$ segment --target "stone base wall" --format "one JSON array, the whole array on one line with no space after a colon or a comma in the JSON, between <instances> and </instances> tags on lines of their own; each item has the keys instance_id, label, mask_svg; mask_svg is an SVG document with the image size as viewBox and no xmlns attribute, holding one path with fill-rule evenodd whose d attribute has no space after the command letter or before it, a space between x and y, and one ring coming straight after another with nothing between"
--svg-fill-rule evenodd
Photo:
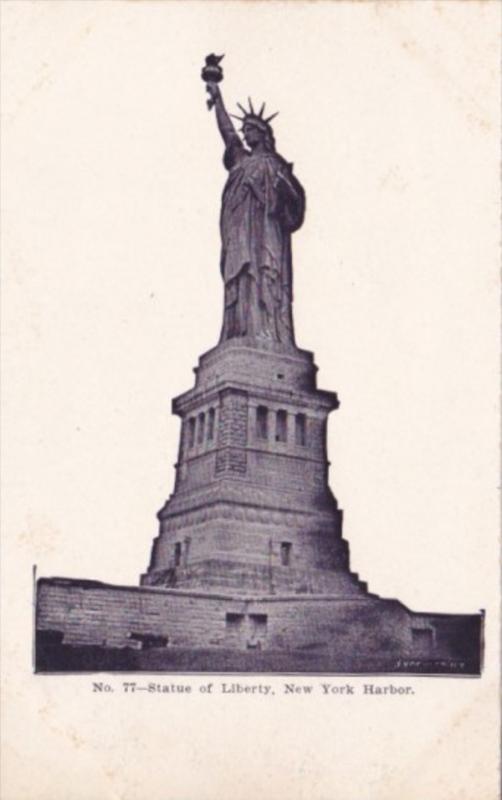
<instances>
[{"instance_id":1,"label":"stone base wall","mask_svg":"<svg viewBox=\"0 0 502 800\"><path fill-rule=\"evenodd\" d=\"M346 599L356 597L372 597L368 592L366 583L359 580L357 574L348 572L344 569L336 570L311 569L307 570L276 566L269 566L241 561L233 561L226 558L213 558L192 562L190 566L172 568L146 573L141 578L141 585L162 588L177 588L215 593L222 592L244 592L248 595L278 594L313 595L330 595Z\"/></svg>"},{"instance_id":2,"label":"stone base wall","mask_svg":"<svg viewBox=\"0 0 502 800\"><path fill-rule=\"evenodd\" d=\"M159 513L160 531L154 542L148 569L151 584L159 586L159 574L181 568L185 569L212 558L274 566L287 563L299 570L316 569L348 570L348 548L342 537L342 514L329 487L326 447L326 429L328 414L339 405L336 394L316 389L316 370L311 353L289 346L278 346L272 342L252 342L247 339L222 343L201 357L194 387L173 400L173 410L182 420L174 491ZM240 589L251 590L252 584Z\"/></svg>"},{"instance_id":3,"label":"stone base wall","mask_svg":"<svg viewBox=\"0 0 502 800\"><path fill-rule=\"evenodd\" d=\"M206 651L238 653L255 652L276 654L287 672L287 654L295 664L301 654L317 654L319 663L331 663L345 659L386 659L396 663L400 659L436 662L442 659L470 664L472 673L478 671L482 615L451 615L414 613L397 601L367 596L361 599L320 596L307 598L293 595L246 597L235 595L117 586L90 581L56 578L38 580L37 590L36 628L41 653L45 647L92 647L107 650L121 649L163 651L169 663L168 653Z\"/></svg>"}]
</instances>

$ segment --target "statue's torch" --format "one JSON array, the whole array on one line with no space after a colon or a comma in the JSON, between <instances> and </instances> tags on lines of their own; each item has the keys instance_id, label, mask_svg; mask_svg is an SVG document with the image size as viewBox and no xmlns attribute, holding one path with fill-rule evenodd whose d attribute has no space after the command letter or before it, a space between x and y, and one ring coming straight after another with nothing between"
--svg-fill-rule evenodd
<instances>
[{"instance_id":1,"label":"statue's torch","mask_svg":"<svg viewBox=\"0 0 502 800\"><path fill-rule=\"evenodd\" d=\"M205 60L205 65L202 70L201 75L202 79L208 84L211 83L220 83L223 79L223 71L219 64L225 55L217 56L214 54L209 54ZM215 102L213 98L206 101L209 110L211 109ZM205 88L209 91L209 86Z\"/></svg>"}]
</instances>

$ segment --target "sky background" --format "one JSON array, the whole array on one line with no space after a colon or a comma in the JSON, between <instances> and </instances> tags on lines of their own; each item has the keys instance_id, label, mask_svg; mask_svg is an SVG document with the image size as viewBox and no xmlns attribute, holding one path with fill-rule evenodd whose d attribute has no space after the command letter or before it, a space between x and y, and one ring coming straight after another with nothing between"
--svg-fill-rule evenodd
<instances>
[{"instance_id":1,"label":"sky background","mask_svg":"<svg viewBox=\"0 0 502 800\"><path fill-rule=\"evenodd\" d=\"M306 189L308 210L304 227L294 237L295 327L299 345L315 352L321 387L338 391L342 407L332 415L329 430L332 487L343 509L353 565L373 590L422 610L475 611L485 603L478 565L490 567L496 454L497 243L495 77L494 36L465 41L470 16L445 3L401 15L394 6L339 4L308 9L290 4L278 27L277 5L246 17L240 4L225 7L153 3L7 4L6 58L19 57L4 99L6 171L4 216L7 293L5 366L11 381L6 403L9 527L27 575L35 562L41 575L63 575L134 584L147 565L157 513L172 488L180 425L170 413L170 398L191 387L198 356L217 342L222 313L218 223L220 197L225 178L221 145L199 74L206 52L225 52L223 93L231 111L249 95L281 113L274 122L278 151L292 163ZM479 28L487 34L490 9L479 6Z\"/></svg>"}]
</instances>

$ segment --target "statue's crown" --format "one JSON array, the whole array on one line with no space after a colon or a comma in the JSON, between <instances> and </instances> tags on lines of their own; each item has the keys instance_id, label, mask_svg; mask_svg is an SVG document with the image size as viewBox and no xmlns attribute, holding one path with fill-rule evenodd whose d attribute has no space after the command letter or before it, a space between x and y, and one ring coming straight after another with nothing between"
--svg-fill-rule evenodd
<instances>
[{"instance_id":1,"label":"statue's crown","mask_svg":"<svg viewBox=\"0 0 502 800\"><path fill-rule=\"evenodd\" d=\"M275 118L279 112L275 112L275 113L266 118L263 116L265 108L265 101L262 105L258 113L255 112L251 99L252 98L248 98L249 107L249 111L244 108L240 103L236 103L244 116L230 115L241 122L243 127L247 124L253 125L265 131L270 129L270 121Z\"/></svg>"}]
</instances>

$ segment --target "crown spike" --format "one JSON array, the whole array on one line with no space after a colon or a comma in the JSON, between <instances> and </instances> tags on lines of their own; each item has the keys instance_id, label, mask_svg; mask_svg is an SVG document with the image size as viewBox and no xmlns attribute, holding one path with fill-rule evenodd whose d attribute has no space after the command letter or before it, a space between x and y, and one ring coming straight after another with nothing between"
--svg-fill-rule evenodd
<instances>
[{"instance_id":1,"label":"crown spike","mask_svg":"<svg viewBox=\"0 0 502 800\"><path fill-rule=\"evenodd\" d=\"M230 113L229 116L239 121L240 122L244 122L244 118Z\"/></svg>"},{"instance_id":2,"label":"crown spike","mask_svg":"<svg viewBox=\"0 0 502 800\"><path fill-rule=\"evenodd\" d=\"M261 118L263 118L263 114L265 109L265 102L263 102L260 111L258 112L258 116Z\"/></svg>"},{"instance_id":3,"label":"crown spike","mask_svg":"<svg viewBox=\"0 0 502 800\"><path fill-rule=\"evenodd\" d=\"M249 108L251 113L251 114L255 115L255 112L253 106L252 101L250 97L248 97Z\"/></svg>"},{"instance_id":4,"label":"crown spike","mask_svg":"<svg viewBox=\"0 0 502 800\"><path fill-rule=\"evenodd\" d=\"M270 123L270 121L276 117L279 113L280 112L276 112L264 120L266 123Z\"/></svg>"},{"instance_id":5,"label":"crown spike","mask_svg":"<svg viewBox=\"0 0 502 800\"><path fill-rule=\"evenodd\" d=\"M245 116L249 115L248 114L247 110L238 102L237 101L237 105L241 111L242 111Z\"/></svg>"}]
</instances>

